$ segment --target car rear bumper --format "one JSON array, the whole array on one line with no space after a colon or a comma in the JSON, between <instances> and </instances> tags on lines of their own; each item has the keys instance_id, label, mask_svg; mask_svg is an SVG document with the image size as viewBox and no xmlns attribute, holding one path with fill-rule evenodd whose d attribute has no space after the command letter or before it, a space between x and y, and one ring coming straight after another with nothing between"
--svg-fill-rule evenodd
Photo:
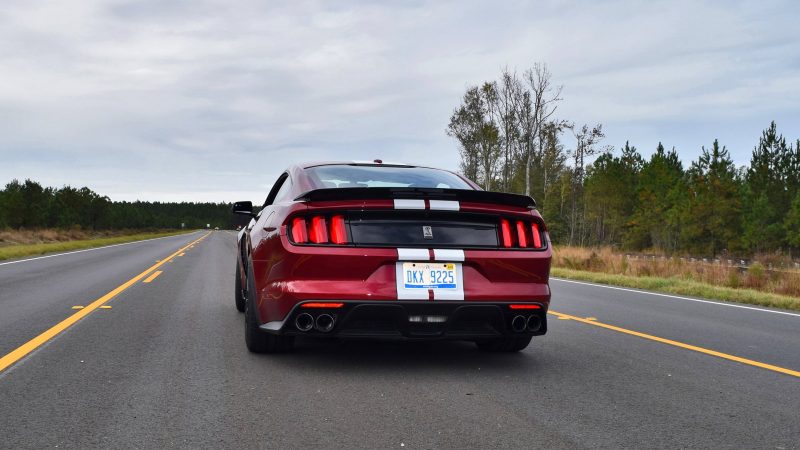
<instances>
[{"instance_id":1,"label":"car rear bumper","mask_svg":"<svg viewBox=\"0 0 800 450\"><path fill-rule=\"evenodd\" d=\"M547 332L546 305L538 303L520 302L512 304L526 304L539 309L511 309L511 302L418 301L380 301L376 302L354 301L335 301L342 306L335 308L308 308L303 305L313 302L298 303L283 321L268 322L260 327L263 331L277 334L325 337L407 339L446 339L477 340L508 336L526 336L543 335ZM316 326L321 315L329 315L333 320L333 325L329 332L315 326L304 332L299 324L307 323L308 316L301 317L307 322L297 321L301 314L309 314ZM520 320L525 321L524 329L520 329Z\"/></svg>"}]
</instances>

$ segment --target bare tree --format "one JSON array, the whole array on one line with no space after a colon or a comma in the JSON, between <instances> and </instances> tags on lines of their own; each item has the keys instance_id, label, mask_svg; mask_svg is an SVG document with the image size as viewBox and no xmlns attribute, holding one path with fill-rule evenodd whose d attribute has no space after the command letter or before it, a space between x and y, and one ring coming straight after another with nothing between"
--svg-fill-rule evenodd
<instances>
[{"instance_id":1,"label":"bare tree","mask_svg":"<svg viewBox=\"0 0 800 450\"><path fill-rule=\"evenodd\" d=\"M578 232L580 240L580 245L583 245L584 235L583 228L585 215L579 205L580 201L583 197L582 193L583 189L585 170L585 159L600 152L602 150L597 148L599 141L605 137L602 131L602 124L598 124L591 128L587 125L584 125L577 130L573 124L569 124L566 128L570 128L575 139L575 149L570 151L569 154L573 160L573 167L571 197L571 208L569 220L570 238L569 243L571 245L575 243L575 236Z\"/></svg>"},{"instance_id":2,"label":"bare tree","mask_svg":"<svg viewBox=\"0 0 800 450\"><path fill-rule=\"evenodd\" d=\"M501 189L509 192L512 188L511 183L514 176L514 164L517 158L517 145L520 128L516 108L517 98L520 94L520 83L515 72L510 72L507 66L502 72L501 79L496 85L496 122L502 134L500 138L503 156L503 163Z\"/></svg>"},{"instance_id":3,"label":"bare tree","mask_svg":"<svg viewBox=\"0 0 800 450\"><path fill-rule=\"evenodd\" d=\"M557 109L557 104L561 99L562 86L553 86L551 82L551 74L544 63L536 63L533 67L525 72L523 79L524 86L518 85L515 98L515 108L520 130L519 135L520 146L525 168L525 195L531 195L531 168L537 152L542 153L542 136L541 131L544 125L549 122ZM567 122L559 122L555 126L560 129L565 126Z\"/></svg>"},{"instance_id":4,"label":"bare tree","mask_svg":"<svg viewBox=\"0 0 800 450\"><path fill-rule=\"evenodd\" d=\"M451 118L447 133L458 140L461 146L462 162L462 169L466 177L476 180L487 190L492 189L497 174L500 153L499 134L497 127L491 119L490 114L491 101L494 94L493 86L486 82L483 86L469 88L465 94L462 103L454 112Z\"/></svg>"}]
</instances>

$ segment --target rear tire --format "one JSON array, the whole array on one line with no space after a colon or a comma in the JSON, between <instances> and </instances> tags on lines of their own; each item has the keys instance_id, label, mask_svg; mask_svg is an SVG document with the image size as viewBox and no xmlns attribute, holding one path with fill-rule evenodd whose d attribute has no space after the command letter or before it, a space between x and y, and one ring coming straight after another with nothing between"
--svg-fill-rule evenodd
<instances>
[{"instance_id":1,"label":"rear tire","mask_svg":"<svg viewBox=\"0 0 800 450\"><path fill-rule=\"evenodd\" d=\"M252 271L252 264L248 268L247 287L247 299L245 303L245 342L249 351L255 353L274 353L287 352L292 349L294 342L294 336L282 336L264 332L260 328L255 310L256 304L254 278Z\"/></svg>"},{"instance_id":2,"label":"rear tire","mask_svg":"<svg viewBox=\"0 0 800 450\"><path fill-rule=\"evenodd\" d=\"M518 352L526 348L530 343L532 339L532 336L522 336L518 337L507 337L481 341L475 341L478 348L484 351L493 352L503 352L505 353Z\"/></svg>"},{"instance_id":3,"label":"rear tire","mask_svg":"<svg viewBox=\"0 0 800 450\"><path fill-rule=\"evenodd\" d=\"M239 263L237 260L237 264L235 278L235 303L236 309L240 312L244 312L245 310L246 299L243 292L239 268Z\"/></svg>"}]
</instances>

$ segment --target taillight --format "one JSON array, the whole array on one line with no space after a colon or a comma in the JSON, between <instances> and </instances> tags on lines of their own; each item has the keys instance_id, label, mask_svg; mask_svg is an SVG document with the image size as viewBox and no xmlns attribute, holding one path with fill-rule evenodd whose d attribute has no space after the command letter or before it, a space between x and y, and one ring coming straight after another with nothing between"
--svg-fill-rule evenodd
<instances>
[{"instance_id":1,"label":"taillight","mask_svg":"<svg viewBox=\"0 0 800 450\"><path fill-rule=\"evenodd\" d=\"M292 239L297 243L308 243L308 236L305 219L301 218L295 218L292 222L291 231L292 235Z\"/></svg>"},{"instance_id":2,"label":"taillight","mask_svg":"<svg viewBox=\"0 0 800 450\"><path fill-rule=\"evenodd\" d=\"M513 245L512 241L511 228L508 220L504 219L501 219L501 231L502 243L503 247L509 248Z\"/></svg>"},{"instance_id":3,"label":"taillight","mask_svg":"<svg viewBox=\"0 0 800 450\"><path fill-rule=\"evenodd\" d=\"M541 234L539 229L539 225L535 222L531 224L532 233L533 237L533 244L534 248L542 248Z\"/></svg>"},{"instance_id":4,"label":"taillight","mask_svg":"<svg viewBox=\"0 0 800 450\"><path fill-rule=\"evenodd\" d=\"M342 245L348 243L347 232L345 218L343 215L336 215L329 217L321 215L316 215L309 217L298 217L293 219L290 227L291 237L293 242L299 244L305 244L309 243L318 244L333 244Z\"/></svg>"},{"instance_id":5,"label":"taillight","mask_svg":"<svg viewBox=\"0 0 800 450\"><path fill-rule=\"evenodd\" d=\"M512 222L504 218L500 220L500 238L502 247L507 248L527 248L540 249L544 249L540 224L536 222L531 222L524 220L515 220Z\"/></svg>"},{"instance_id":6,"label":"taillight","mask_svg":"<svg viewBox=\"0 0 800 450\"><path fill-rule=\"evenodd\" d=\"M331 218L330 234L331 242L334 244L347 244L347 234L346 232L344 216L340 215L336 215Z\"/></svg>"},{"instance_id":7,"label":"taillight","mask_svg":"<svg viewBox=\"0 0 800 450\"><path fill-rule=\"evenodd\" d=\"M526 233L527 228L526 223L522 221L516 221L516 231L517 231L519 247L524 248L528 246L527 241L528 243L527 235L526 237L527 231Z\"/></svg>"},{"instance_id":8,"label":"taillight","mask_svg":"<svg viewBox=\"0 0 800 450\"><path fill-rule=\"evenodd\" d=\"M311 221L311 226L309 230L309 235L311 242L319 244L323 244L328 242L328 235L325 218L321 216L314 216Z\"/></svg>"}]
</instances>

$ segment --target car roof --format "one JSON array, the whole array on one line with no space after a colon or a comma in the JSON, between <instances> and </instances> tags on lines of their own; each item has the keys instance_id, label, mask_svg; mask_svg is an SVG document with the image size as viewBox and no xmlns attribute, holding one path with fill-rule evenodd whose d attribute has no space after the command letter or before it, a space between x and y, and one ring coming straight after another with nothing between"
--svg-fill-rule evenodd
<instances>
[{"instance_id":1,"label":"car roof","mask_svg":"<svg viewBox=\"0 0 800 450\"><path fill-rule=\"evenodd\" d=\"M423 167L419 166L396 162L385 161L378 159L372 161L366 160L352 160L348 161L344 160L338 161L323 161L309 162L297 165L301 168L304 169L321 166L334 165L370 166L390 166L413 167Z\"/></svg>"}]
</instances>

